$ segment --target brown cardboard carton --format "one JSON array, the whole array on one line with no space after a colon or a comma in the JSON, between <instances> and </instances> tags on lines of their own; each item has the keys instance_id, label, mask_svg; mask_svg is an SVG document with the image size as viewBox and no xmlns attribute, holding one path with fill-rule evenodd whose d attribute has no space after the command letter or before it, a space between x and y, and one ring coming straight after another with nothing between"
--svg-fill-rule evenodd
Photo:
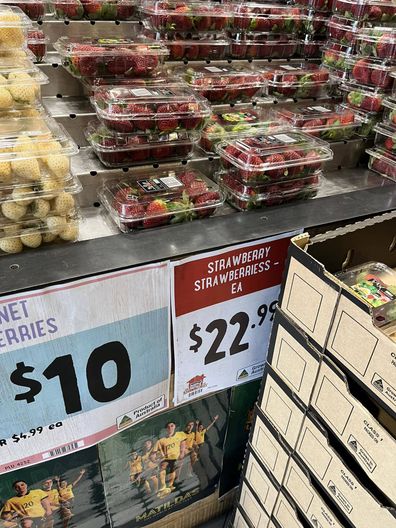
<instances>
[{"instance_id":1,"label":"brown cardboard carton","mask_svg":"<svg viewBox=\"0 0 396 528\"><path fill-rule=\"evenodd\" d=\"M245 515L245 519L248 520L248 525L254 528L267 528L270 518L266 511L263 508L250 486L244 481L241 485L241 491L239 501L239 508L243 511Z\"/></svg>"},{"instance_id":2,"label":"brown cardboard carton","mask_svg":"<svg viewBox=\"0 0 396 528\"><path fill-rule=\"evenodd\" d=\"M309 342L308 337L298 330L284 314L278 309L276 313L272 330L267 361L275 371L307 407L309 404L312 393L319 368L321 355Z\"/></svg>"},{"instance_id":3,"label":"brown cardboard carton","mask_svg":"<svg viewBox=\"0 0 396 528\"><path fill-rule=\"evenodd\" d=\"M277 501L272 515L273 519L277 521L280 527L281 528L304 528L298 517L295 507L286 496L282 489L279 493Z\"/></svg>"},{"instance_id":4,"label":"brown cardboard carton","mask_svg":"<svg viewBox=\"0 0 396 528\"><path fill-rule=\"evenodd\" d=\"M394 528L396 524L395 513L390 507L389 501L385 502L378 492L351 457L341 456L330 442L329 437L325 429L321 427L314 417L308 414L305 418L296 448L296 454L327 494L342 512L352 525L358 528L376 527L381 528ZM355 466L353 471L350 466ZM360 473L358 478L355 473Z\"/></svg>"},{"instance_id":5,"label":"brown cardboard carton","mask_svg":"<svg viewBox=\"0 0 396 528\"><path fill-rule=\"evenodd\" d=\"M392 268L396 268L396 256L394 240L396 228L396 213L392 212L311 238L306 233L292 239L286 270L286 279L280 300L280 307L285 314L312 339L317 349L324 352L334 359L340 367L349 371L356 381L363 385L392 415L396 416L396 343L378 327L374 311L369 304L336 278L335 274L342 270L371 261L379 261Z\"/></svg>"}]
</instances>

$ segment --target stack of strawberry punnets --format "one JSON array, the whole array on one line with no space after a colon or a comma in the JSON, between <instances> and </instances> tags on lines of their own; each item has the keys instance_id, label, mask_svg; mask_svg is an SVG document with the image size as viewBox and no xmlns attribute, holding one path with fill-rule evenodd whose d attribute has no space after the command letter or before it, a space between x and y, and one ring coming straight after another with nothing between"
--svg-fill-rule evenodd
<instances>
[{"instance_id":1,"label":"stack of strawberry punnets","mask_svg":"<svg viewBox=\"0 0 396 528\"><path fill-rule=\"evenodd\" d=\"M224 197L218 186L208 179L196 169L179 169L158 171L155 175L149 172L142 172L131 179L106 182L99 194L101 200L116 224L124 232L134 229L144 229L209 217L215 213L217 208L224 202Z\"/></svg>"},{"instance_id":2,"label":"stack of strawberry punnets","mask_svg":"<svg viewBox=\"0 0 396 528\"><path fill-rule=\"evenodd\" d=\"M236 2L233 7L230 23L231 53L232 58L239 59L286 59L297 55L299 44L298 35L303 26L304 18L300 8L272 2Z\"/></svg>"},{"instance_id":3,"label":"stack of strawberry punnets","mask_svg":"<svg viewBox=\"0 0 396 528\"><path fill-rule=\"evenodd\" d=\"M78 149L66 132L50 117L42 111L37 117L7 117L0 119L0 253L20 253L25 247L36 248L42 244L61 240L74 241L78 236L78 222L75 215L76 209L73 195L81 190L80 184L70 173L70 157L77 153Z\"/></svg>"},{"instance_id":4,"label":"stack of strawberry punnets","mask_svg":"<svg viewBox=\"0 0 396 528\"><path fill-rule=\"evenodd\" d=\"M327 27L328 19L332 11L333 5L333 0L294 0L294 4L303 9L305 9L304 13L303 22L299 37L300 37L299 53L301 58L316 58L320 57L327 37Z\"/></svg>"},{"instance_id":5,"label":"stack of strawberry punnets","mask_svg":"<svg viewBox=\"0 0 396 528\"><path fill-rule=\"evenodd\" d=\"M218 177L230 203L240 210L245 210L254 207L273 205L300 198L313 196L316 192L319 185L320 173L324 162L332 159L333 155L331 150L326 142L298 131L292 131L248 137L238 140L225 141L218 144L216 150L220 156L222 168Z\"/></svg>"},{"instance_id":6,"label":"stack of strawberry punnets","mask_svg":"<svg viewBox=\"0 0 396 528\"><path fill-rule=\"evenodd\" d=\"M184 60L188 61L197 60L221 60L228 54L229 46L229 40L225 34L231 22L231 16L228 6L209 1L205 3L197 0L186 0L182 2L174 0L143 0L140 7L141 16L157 35L159 40L169 48L169 60Z\"/></svg>"},{"instance_id":7,"label":"stack of strawberry punnets","mask_svg":"<svg viewBox=\"0 0 396 528\"><path fill-rule=\"evenodd\" d=\"M211 113L208 102L186 87L170 83L157 83L135 84L131 83L127 86L103 86L96 89L92 102L98 117L102 124L92 123L86 132L87 138L100 160L107 166L113 167L144 163L185 159L189 157Z\"/></svg>"}]
</instances>

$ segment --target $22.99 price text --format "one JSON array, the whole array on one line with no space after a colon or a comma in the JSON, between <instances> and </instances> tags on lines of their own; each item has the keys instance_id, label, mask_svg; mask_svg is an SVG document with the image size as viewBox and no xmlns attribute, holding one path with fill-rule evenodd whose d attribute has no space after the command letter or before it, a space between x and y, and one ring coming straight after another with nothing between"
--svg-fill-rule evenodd
<instances>
[{"instance_id":1,"label":"$22.99 price text","mask_svg":"<svg viewBox=\"0 0 396 528\"><path fill-rule=\"evenodd\" d=\"M122 396L128 388L131 380L132 370L130 358L127 349L120 341L112 341L104 344L92 351L87 360L85 375L89 393L94 400L103 403L108 403ZM68 354L56 358L46 367L42 373L37 373L35 367L24 362L18 362L15 369L10 375L10 380L15 387L27 387L27 391L15 395L14 400L29 404L33 403L42 390L44 381L59 378L59 383L62 394L66 414L72 414L82 410L80 389L72 355ZM103 377L103 367L109 362L114 363L116 368L116 379L111 386L106 386Z\"/></svg>"},{"instance_id":2,"label":"$22.99 price text","mask_svg":"<svg viewBox=\"0 0 396 528\"><path fill-rule=\"evenodd\" d=\"M229 323L224 319L216 319L210 322L205 328L205 332L211 334L216 332L215 337L205 356L204 361L205 365L219 361L226 357L226 351L221 349L222 343L225 336L230 327L238 327L237 332L229 348L230 355L241 353L249 348L249 342L243 342L248 328L254 329L262 326L266 319L272 323L276 310L277 300L275 300L268 305L264 304L260 305L257 310L258 321L254 322L250 325L250 318L248 314L242 311L235 314L231 317ZM200 334L202 328L195 322L189 335L193 344L189 347L190 351L197 353L202 345L203 340ZM271 316L267 319L267 315Z\"/></svg>"}]
</instances>

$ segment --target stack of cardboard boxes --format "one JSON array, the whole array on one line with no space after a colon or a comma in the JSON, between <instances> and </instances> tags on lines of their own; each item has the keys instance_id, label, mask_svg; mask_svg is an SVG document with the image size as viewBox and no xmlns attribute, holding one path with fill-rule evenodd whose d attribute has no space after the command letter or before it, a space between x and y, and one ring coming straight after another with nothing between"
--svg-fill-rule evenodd
<instances>
[{"instance_id":1,"label":"stack of cardboard boxes","mask_svg":"<svg viewBox=\"0 0 396 528\"><path fill-rule=\"evenodd\" d=\"M396 213L390 213L311 238L306 233L294 238L290 249L283 289L272 332L266 368L246 456L239 500L233 524L235 528L299 527L330 528L350 527L359 528L396 528L396 342L392 340L392 320L387 321L334 275L343 269L371 261L379 261L392 268L396 268Z\"/></svg>"}]
</instances>

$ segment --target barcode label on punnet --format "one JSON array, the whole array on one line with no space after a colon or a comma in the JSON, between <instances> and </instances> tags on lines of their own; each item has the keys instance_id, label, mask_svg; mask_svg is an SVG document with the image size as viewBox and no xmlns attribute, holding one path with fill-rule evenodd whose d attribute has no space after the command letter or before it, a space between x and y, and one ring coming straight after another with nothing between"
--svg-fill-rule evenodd
<instances>
[{"instance_id":1,"label":"barcode label on punnet","mask_svg":"<svg viewBox=\"0 0 396 528\"><path fill-rule=\"evenodd\" d=\"M45 453L42 456L43 459L47 459L53 457L63 455L69 452L80 448L84 446L84 442L85 441L81 440L80 441L74 442L55 449Z\"/></svg>"}]
</instances>

